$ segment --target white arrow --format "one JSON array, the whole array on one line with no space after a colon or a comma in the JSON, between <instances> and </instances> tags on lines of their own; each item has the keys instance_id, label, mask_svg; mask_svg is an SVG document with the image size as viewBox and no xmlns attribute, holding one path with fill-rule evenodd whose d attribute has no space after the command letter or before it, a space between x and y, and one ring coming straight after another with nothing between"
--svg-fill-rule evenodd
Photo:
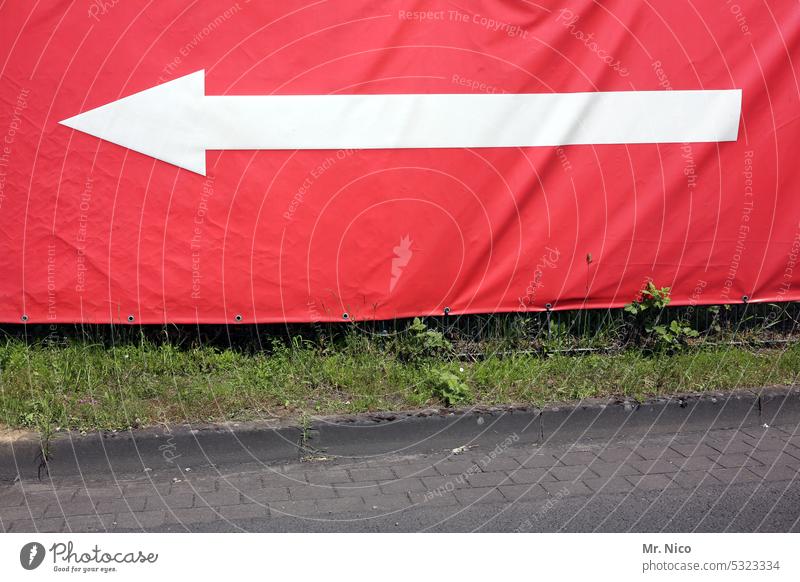
<instances>
[{"instance_id":1,"label":"white arrow","mask_svg":"<svg viewBox=\"0 0 800 582\"><path fill-rule=\"evenodd\" d=\"M202 70L61 121L64 125L205 176L205 150L434 148L554 146L580 144L667 143L736 141L741 107L741 90L643 91L540 94L429 94L206 96Z\"/></svg>"}]
</instances>

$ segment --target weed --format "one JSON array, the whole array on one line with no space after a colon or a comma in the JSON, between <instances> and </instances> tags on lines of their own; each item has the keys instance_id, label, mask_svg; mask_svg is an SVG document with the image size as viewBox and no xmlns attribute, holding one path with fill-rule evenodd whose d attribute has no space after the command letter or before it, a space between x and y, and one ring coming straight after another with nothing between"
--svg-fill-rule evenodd
<instances>
[{"instance_id":1,"label":"weed","mask_svg":"<svg viewBox=\"0 0 800 582\"><path fill-rule=\"evenodd\" d=\"M687 345L689 339L700 335L685 320L664 318L671 300L669 287L658 288L652 281L648 281L647 285L641 292L640 297L624 307L624 311L635 317L634 332L636 337L645 349L653 349L658 351L679 349Z\"/></svg>"},{"instance_id":2,"label":"weed","mask_svg":"<svg viewBox=\"0 0 800 582\"><path fill-rule=\"evenodd\" d=\"M464 381L456 374L447 370L436 368L431 368L428 374L426 386L432 397L436 398L447 406L454 406L471 402L473 398L471 391Z\"/></svg>"},{"instance_id":3,"label":"weed","mask_svg":"<svg viewBox=\"0 0 800 582\"><path fill-rule=\"evenodd\" d=\"M420 318L415 318L405 332L398 335L395 341L394 349L400 359L411 362L426 358L439 357L452 351L452 345L441 332L430 329Z\"/></svg>"}]
</instances>

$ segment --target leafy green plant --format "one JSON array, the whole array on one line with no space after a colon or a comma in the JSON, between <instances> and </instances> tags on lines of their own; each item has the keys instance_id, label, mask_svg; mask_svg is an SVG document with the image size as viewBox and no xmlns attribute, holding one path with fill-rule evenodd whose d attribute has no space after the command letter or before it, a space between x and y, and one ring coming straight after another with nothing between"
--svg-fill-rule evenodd
<instances>
[{"instance_id":1,"label":"leafy green plant","mask_svg":"<svg viewBox=\"0 0 800 582\"><path fill-rule=\"evenodd\" d=\"M684 346L689 338L697 337L699 333L686 323L678 320L671 320L668 325L654 325L647 331L656 338L655 339L657 346L663 348L676 348Z\"/></svg>"},{"instance_id":2,"label":"leafy green plant","mask_svg":"<svg viewBox=\"0 0 800 582\"><path fill-rule=\"evenodd\" d=\"M406 361L412 361L427 358L440 356L452 350L452 345L441 332L430 329L420 318L414 318L413 322L406 331L398 336L396 342L396 352L399 358Z\"/></svg>"},{"instance_id":3,"label":"leafy green plant","mask_svg":"<svg viewBox=\"0 0 800 582\"><path fill-rule=\"evenodd\" d=\"M700 334L685 321L678 319L664 320L663 316L671 300L669 287L658 287L650 280L637 299L625 306L624 311L634 316L634 334L645 349L666 350L674 350L685 346L690 338L696 337Z\"/></svg>"},{"instance_id":4,"label":"leafy green plant","mask_svg":"<svg viewBox=\"0 0 800 582\"><path fill-rule=\"evenodd\" d=\"M631 303L625 306L624 311L636 315L640 315L646 313L652 313L653 310L661 310L667 307L671 300L669 287L658 288L652 281L648 281L646 287L641 291L640 296Z\"/></svg>"},{"instance_id":5,"label":"leafy green plant","mask_svg":"<svg viewBox=\"0 0 800 582\"><path fill-rule=\"evenodd\" d=\"M433 368L428 375L427 386L432 396L443 402L447 406L453 406L471 402L473 398L472 392L464 381L457 375L450 371Z\"/></svg>"}]
</instances>

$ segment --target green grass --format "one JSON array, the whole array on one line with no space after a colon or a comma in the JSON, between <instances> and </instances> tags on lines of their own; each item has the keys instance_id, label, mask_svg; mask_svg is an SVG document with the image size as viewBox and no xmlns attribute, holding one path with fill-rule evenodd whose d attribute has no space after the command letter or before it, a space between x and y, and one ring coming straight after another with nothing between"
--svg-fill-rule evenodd
<instances>
[{"instance_id":1,"label":"green grass","mask_svg":"<svg viewBox=\"0 0 800 582\"><path fill-rule=\"evenodd\" d=\"M439 338L425 331L405 351L369 336L355 337L334 348L296 341L290 346L275 344L269 351L251 354L208 347L181 349L169 344L142 343L111 348L76 340L57 347L11 339L0 345L0 423L8 427L36 429L48 435L57 429L91 430L136 427L168 422L210 422L287 417L296 419L312 415L405 409L451 404L543 404L591 397L622 396L640 399L657 395L796 383L800 368L800 344L788 344L786 348L757 350L744 347L697 347L676 353L645 354L636 349L613 354L488 356L476 362L461 362L439 344Z\"/></svg>"}]
</instances>

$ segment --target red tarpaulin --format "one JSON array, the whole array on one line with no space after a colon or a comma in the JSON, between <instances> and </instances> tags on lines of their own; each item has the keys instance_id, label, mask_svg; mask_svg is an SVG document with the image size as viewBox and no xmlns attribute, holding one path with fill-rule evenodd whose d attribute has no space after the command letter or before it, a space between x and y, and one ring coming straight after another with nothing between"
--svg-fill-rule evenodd
<instances>
[{"instance_id":1,"label":"red tarpaulin","mask_svg":"<svg viewBox=\"0 0 800 582\"><path fill-rule=\"evenodd\" d=\"M7 0L0 9L0 315L3 322L263 322L390 318L417 315L620 306L631 301L647 280L672 288L673 304L798 300L800 237L800 92L800 8L795 0L694 2L680 0L536 2L515 0L465 3L396 1L236 2L140 1L44 2ZM209 150L205 176L61 125L60 121L202 69L208 96L446 94L503 94L742 89L742 108L737 141L480 148L336 149L334 134L332 149ZM405 112L408 129L426 118L412 108ZM515 129L515 116L498 123L498 136Z\"/></svg>"}]
</instances>

